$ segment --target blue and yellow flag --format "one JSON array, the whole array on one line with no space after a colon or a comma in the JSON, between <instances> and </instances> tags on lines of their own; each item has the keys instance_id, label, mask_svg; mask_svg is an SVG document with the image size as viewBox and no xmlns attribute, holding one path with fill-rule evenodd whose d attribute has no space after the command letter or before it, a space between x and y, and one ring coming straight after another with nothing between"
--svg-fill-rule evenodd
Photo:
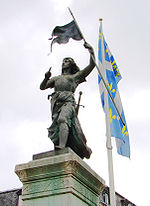
<instances>
[{"instance_id":1,"label":"blue and yellow flag","mask_svg":"<svg viewBox=\"0 0 150 206\"><path fill-rule=\"evenodd\" d=\"M121 155L125 156L130 157L130 151L129 136L125 118L123 109L118 89L117 85L120 79L122 78L114 58L110 51L102 33L100 27L99 34L99 47L98 56L100 73L104 76L106 76L106 82L109 89L116 105L118 110L120 113L125 124L124 126L122 122L111 99L108 93L108 97L109 110L110 124L111 136L116 138L116 140L117 152ZM104 84L100 76L98 74L98 82L101 95L102 106L105 112L104 92Z\"/></svg>"}]
</instances>

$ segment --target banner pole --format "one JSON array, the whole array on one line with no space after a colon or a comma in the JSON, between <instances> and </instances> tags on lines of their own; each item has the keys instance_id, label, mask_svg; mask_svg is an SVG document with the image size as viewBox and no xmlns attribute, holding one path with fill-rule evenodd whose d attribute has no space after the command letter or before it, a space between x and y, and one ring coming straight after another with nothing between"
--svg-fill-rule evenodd
<instances>
[{"instance_id":1,"label":"banner pole","mask_svg":"<svg viewBox=\"0 0 150 206\"><path fill-rule=\"evenodd\" d=\"M96 63L95 59L93 55L91 55L96 67L99 74L101 78L108 93L112 101L119 116L123 124L124 125L125 125L124 121L118 109L114 100L108 87L106 82L105 82L104 78L99 69L98 65ZM80 34L82 37L85 43L86 41L83 35L77 22L70 8L68 6L68 9L71 15L72 16L75 23L80 33Z\"/></svg>"},{"instance_id":2,"label":"banner pole","mask_svg":"<svg viewBox=\"0 0 150 206\"><path fill-rule=\"evenodd\" d=\"M85 43L86 41L80 29L80 27L79 27L77 22L70 8L68 6L68 9L76 25L78 29L80 34L82 37L84 41Z\"/></svg>"}]
</instances>

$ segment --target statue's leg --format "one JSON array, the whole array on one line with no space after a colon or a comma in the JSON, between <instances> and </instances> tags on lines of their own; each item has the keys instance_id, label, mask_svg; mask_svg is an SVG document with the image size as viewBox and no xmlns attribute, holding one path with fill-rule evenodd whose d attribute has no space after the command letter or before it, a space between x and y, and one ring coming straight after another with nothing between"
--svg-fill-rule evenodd
<instances>
[{"instance_id":1,"label":"statue's leg","mask_svg":"<svg viewBox=\"0 0 150 206\"><path fill-rule=\"evenodd\" d=\"M63 122L62 121L59 125L59 147L61 148L65 148L68 138L69 133L69 129L67 123Z\"/></svg>"},{"instance_id":2,"label":"statue's leg","mask_svg":"<svg viewBox=\"0 0 150 206\"><path fill-rule=\"evenodd\" d=\"M59 145L55 147L61 149L61 148L65 148L65 146L66 146L69 134L69 132L68 119L70 118L72 114L72 109L70 108L72 108L70 103L66 104L61 108L61 109L58 120L59 130Z\"/></svg>"}]
</instances>

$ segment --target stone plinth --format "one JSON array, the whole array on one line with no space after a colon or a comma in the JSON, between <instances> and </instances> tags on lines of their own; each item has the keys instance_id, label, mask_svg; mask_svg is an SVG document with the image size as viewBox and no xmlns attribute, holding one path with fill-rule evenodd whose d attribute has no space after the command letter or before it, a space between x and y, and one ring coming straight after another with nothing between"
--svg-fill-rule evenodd
<instances>
[{"instance_id":1,"label":"stone plinth","mask_svg":"<svg viewBox=\"0 0 150 206\"><path fill-rule=\"evenodd\" d=\"M18 176L23 184L22 197L23 202L23 206L98 206L99 195L103 189L105 183L103 179L99 176L78 156L69 148L65 148L64 150L47 153L43 153L38 155L34 155L33 158L34 160L24 164L16 165L15 171Z\"/></svg>"}]
</instances>

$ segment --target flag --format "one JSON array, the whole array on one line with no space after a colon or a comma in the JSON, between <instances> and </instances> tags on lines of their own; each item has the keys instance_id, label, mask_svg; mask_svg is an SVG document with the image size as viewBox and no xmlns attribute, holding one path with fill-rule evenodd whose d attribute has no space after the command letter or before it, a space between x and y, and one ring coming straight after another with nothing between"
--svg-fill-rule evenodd
<instances>
[{"instance_id":1,"label":"flag","mask_svg":"<svg viewBox=\"0 0 150 206\"><path fill-rule=\"evenodd\" d=\"M52 46L54 43L63 44L68 43L69 39L71 38L75 40L81 40L83 39L82 35L79 30L76 24L75 25L75 21L74 21L70 22L70 23L63 26L56 26L53 31L52 33L52 37L48 39L51 40L52 40L51 45L51 49L52 51Z\"/></svg>"},{"instance_id":2,"label":"flag","mask_svg":"<svg viewBox=\"0 0 150 206\"><path fill-rule=\"evenodd\" d=\"M125 126L119 116L113 103L109 95L108 93L109 116L110 120L110 130L111 136L116 138L116 142L117 150L118 154L125 156L130 157L130 149L129 136L125 118L123 109L117 85L118 83L121 79L122 78L114 58L110 51L102 33L102 32L100 27L99 34L99 49L98 53L99 67L100 71L104 78L105 76L106 78L106 82L109 90L112 96L118 110L125 124ZM99 74L98 77L98 82L101 96L102 106L105 112L104 92L105 86Z\"/></svg>"}]
</instances>

